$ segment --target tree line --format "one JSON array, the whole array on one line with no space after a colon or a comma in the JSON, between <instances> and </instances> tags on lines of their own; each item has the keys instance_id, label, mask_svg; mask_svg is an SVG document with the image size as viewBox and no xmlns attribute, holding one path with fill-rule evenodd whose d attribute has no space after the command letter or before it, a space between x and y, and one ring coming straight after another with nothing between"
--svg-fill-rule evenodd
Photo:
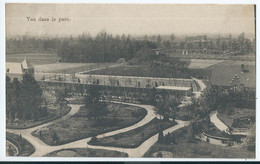
<instances>
[{"instance_id":1,"label":"tree line","mask_svg":"<svg viewBox=\"0 0 260 164\"><path fill-rule=\"evenodd\" d=\"M15 78L11 81L10 77L6 76L6 117L11 121L16 120L14 119L31 120L36 120L41 117L43 117L47 115L47 106L41 107L42 102L43 102L41 97L42 95L42 91L40 87L33 77L29 74L24 74L22 80L20 81L16 78ZM46 106L46 101L45 104Z\"/></svg>"},{"instance_id":2,"label":"tree line","mask_svg":"<svg viewBox=\"0 0 260 164\"><path fill-rule=\"evenodd\" d=\"M168 50L172 49L174 50L179 49L184 50L188 50L192 52L196 52L200 51L206 53L215 54L219 54L225 52L226 54L235 55L245 55L251 53L255 53L256 43L255 39L251 40L250 39L246 37L244 33L242 33L236 37L231 35L231 33L228 37L220 36L220 35L216 37L207 37L207 35L199 36L188 36L183 39L185 40L179 41L173 41L169 40L161 41L159 45L158 46L164 48L162 49ZM204 52L205 49L208 52Z\"/></svg>"},{"instance_id":3,"label":"tree line","mask_svg":"<svg viewBox=\"0 0 260 164\"><path fill-rule=\"evenodd\" d=\"M105 32L99 32L94 38L89 35L82 35L76 38L70 38L63 40L59 49L58 56L61 56L61 61L66 62L116 62L119 58L124 58L128 60L132 58L138 50L145 47L153 49L157 47L155 43L145 40L137 40L128 35L127 36L123 34L122 36L116 35L115 37L112 35Z\"/></svg>"}]
</instances>

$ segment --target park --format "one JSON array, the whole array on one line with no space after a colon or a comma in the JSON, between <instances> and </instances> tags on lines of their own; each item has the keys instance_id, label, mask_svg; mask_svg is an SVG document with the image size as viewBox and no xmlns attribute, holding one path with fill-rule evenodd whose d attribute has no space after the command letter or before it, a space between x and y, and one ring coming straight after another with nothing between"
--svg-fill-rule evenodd
<instances>
[{"instance_id":1,"label":"park","mask_svg":"<svg viewBox=\"0 0 260 164\"><path fill-rule=\"evenodd\" d=\"M236 34L223 34L215 35L211 34L181 35L172 33L143 35L115 34L102 30L95 35L84 33L73 35L37 37L33 36L9 37L6 41L6 156L41 157L102 157L135 158L243 158L250 159L255 158L256 122L256 101L255 38L243 32ZM70 18L61 18L56 21L70 23ZM28 21L36 21L28 17ZM42 18L42 22L50 20Z\"/></svg>"}]
</instances>

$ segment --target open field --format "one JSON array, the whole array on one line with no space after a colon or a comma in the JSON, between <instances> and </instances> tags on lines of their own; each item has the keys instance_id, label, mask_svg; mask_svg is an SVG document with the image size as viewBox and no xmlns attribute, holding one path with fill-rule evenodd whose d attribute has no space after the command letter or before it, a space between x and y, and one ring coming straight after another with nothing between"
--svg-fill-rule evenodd
<instances>
[{"instance_id":1,"label":"open field","mask_svg":"<svg viewBox=\"0 0 260 164\"><path fill-rule=\"evenodd\" d=\"M57 54L53 54L37 53L20 53L18 54L6 54L6 62L22 62L25 58L34 66L46 64L50 64L55 63L58 61L59 57L57 57Z\"/></svg>"},{"instance_id":2,"label":"open field","mask_svg":"<svg viewBox=\"0 0 260 164\"><path fill-rule=\"evenodd\" d=\"M17 146L18 152L17 156L28 156L32 154L33 152L34 154L35 149L33 145L25 139L16 134L11 133L7 132L6 133L6 137L7 141L11 142L16 148ZM8 154L11 156L10 151Z\"/></svg>"},{"instance_id":3,"label":"open field","mask_svg":"<svg viewBox=\"0 0 260 164\"><path fill-rule=\"evenodd\" d=\"M168 128L176 124L175 122L160 120L156 118L153 119L153 120L146 124L138 128L131 130L127 132L107 137L102 138L98 138L89 142L89 144L93 145L106 146L118 147L129 148L135 148L139 146L146 140L156 134L159 133L160 129L163 130Z\"/></svg>"},{"instance_id":4,"label":"open field","mask_svg":"<svg viewBox=\"0 0 260 164\"><path fill-rule=\"evenodd\" d=\"M173 158L255 158L255 152L246 150L245 148L239 147L233 147L216 145L196 140L194 142L190 143L188 142L187 135L187 127L175 131L174 134L176 142L176 144L164 144L158 143L158 142L151 147L145 154L144 157L152 157L154 158L163 157L154 155L158 152L162 151L169 152L173 154Z\"/></svg>"},{"instance_id":5,"label":"open field","mask_svg":"<svg viewBox=\"0 0 260 164\"><path fill-rule=\"evenodd\" d=\"M148 65L121 65L123 66L114 67L106 69L98 70L89 72L88 74L106 75L125 76L129 76L148 77L155 77L174 78L188 78L190 77L187 71L183 71L177 70L173 71L172 69L167 69L162 67L154 69L153 67L153 69Z\"/></svg>"},{"instance_id":6,"label":"open field","mask_svg":"<svg viewBox=\"0 0 260 164\"><path fill-rule=\"evenodd\" d=\"M232 127L232 126L234 119L237 119L243 117L255 117L256 112L255 109L246 109L238 108L234 108L234 110L231 115L228 112L224 111L223 113L219 112L218 111L218 115L217 115L220 120L225 123L226 126L231 127Z\"/></svg>"},{"instance_id":7,"label":"open field","mask_svg":"<svg viewBox=\"0 0 260 164\"><path fill-rule=\"evenodd\" d=\"M100 69L105 68L116 64L112 63L54 63L52 64L41 65L35 66L35 72L38 73L42 72L49 73L73 73L85 71L90 71L94 69Z\"/></svg>"},{"instance_id":8,"label":"open field","mask_svg":"<svg viewBox=\"0 0 260 164\"><path fill-rule=\"evenodd\" d=\"M127 157L129 156L125 153L120 152L116 151L113 151L101 149L100 149L82 148L72 148L68 149L64 149L55 151L50 153L44 156L47 157L119 157L117 158L123 157Z\"/></svg>"},{"instance_id":9,"label":"open field","mask_svg":"<svg viewBox=\"0 0 260 164\"><path fill-rule=\"evenodd\" d=\"M245 61L249 61L247 60L254 61L256 59L256 55L254 54L242 55L238 55L234 56L223 54L216 55L212 54L194 54L184 55L181 53L175 54L177 53L167 53L167 56L172 57L178 57L184 59L204 59L208 60L206 59L219 60L230 60Z\"/></svg>"},{"instance_id":10,"label":"open field","mask_svg":"<svg viewBox=\"0 0 260 164\"><path fill-rule=\"evenodd\" d=\"M193 69L204 69L208 67L212 66L216 64L225 61L223 60L211 60L195 59L191 59L190 64L188 67L188 68Z\"/></svg>"},{"instance_id":11,"label":"open field","mask_svg":"<svg viewBox=\"0 0 260 164\"><path fill-rule=\"evenodd\" d=\"M105 118L97 120L91 119L90 121L87 117L88 115L88 109L81 107L79 112L66 120L47 126L42 132L41 136L34 131L32 134L37 137L38 137L48 145L59 145L67 143L81 139L89 137L93 137L99 134L123 128L134 124L138 122L143 119L146 114L147 113L145 109L126 105L109 103L107 107L108 107L109 113ZM54 141L53 136L53 132L57 133L58 141L56 142Z\"/></svg>"}]
</instances>

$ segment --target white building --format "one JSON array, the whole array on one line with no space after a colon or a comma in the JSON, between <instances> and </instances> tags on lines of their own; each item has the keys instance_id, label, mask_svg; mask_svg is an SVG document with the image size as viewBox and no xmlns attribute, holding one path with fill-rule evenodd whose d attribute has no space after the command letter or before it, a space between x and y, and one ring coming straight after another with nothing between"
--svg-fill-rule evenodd
<instances>
[{"instance_id":1,"label":"white building","mask_svg":"<svg viewBox=\"0 0 260 164\"><path fill-rule=\"evenodd\" d=\"M26 57L22 63L10 62L6 62L6 75L10 77L11 80L15 78L19 79L17 80L21 80L23 79L23 75L26 73L31 74L33 77L34 75L34 68L26 59Z\"/></svg>"}]
</instances>

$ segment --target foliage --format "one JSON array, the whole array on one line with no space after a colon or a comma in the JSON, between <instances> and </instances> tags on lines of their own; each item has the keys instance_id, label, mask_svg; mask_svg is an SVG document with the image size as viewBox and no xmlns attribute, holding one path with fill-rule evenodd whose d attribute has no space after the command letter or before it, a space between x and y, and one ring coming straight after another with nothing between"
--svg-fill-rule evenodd
<instances>
[{"instance_id":1,"label":"foliage","mask_svg":"<svg viewBox=\"0 0 260 164\"><path fill-rule=\"evenodd\" d=\"M161 117L162 115L164 120L169 120L169 118L172 118L174 122L175 121L176 113L176 111L178 107L179 103L174 99L170 99L167 94L163 91L162 91L160 96L161 96L156 103L157 112Z\"/></svg>"},{"instance_id":2,"label":"foliage","mask_svg":"<svg viewBox=\"0 0 260 164\"><path fill-rule=\"evenodd\" d=\"M56 99L55 104L60 106L60 115L62 115L62 111L63 107L65 107L67 105L68 101L65 99L68 97L68 93L67 90L63 89L58 89L55 91L55 95Z\"/></svg>"},{"instance_id":3,"label":"foliage","mask_svg":"<svg viewBox=\"0 0 260 164\"><path fill-rule=\"evenodd\" d=\"M250 133L247 137L245 141L244 146L250 151L255 151L256 143L256 124L255 124L253 125L252 125L250 129Z\"/></svg>"},{"instance_id":4,"label":"foliage","mask_svg":"<svg viewBox=\"0 0 260 164\"><path fill-rule=\"evenodd\" d=\"M87 93L84 97L84 100L85 106L89 111L89 118L94 117L96 120L104 117L107 116L108 112L107 106L105 102L101 102L100 99L101 99L100 88L94 85L93 86L89 86L87 89Z\"/></svg>"},{"instance_id":5,"label":"foliage","mask_svg":"<svg viewBox=\"0 0 260 164\"><path fill-rule=\"evenodd\" d=\"M131 59L135 53L143 47L156 48L155 44L148 41L143 41L132 39L130 35L126 36L123 34L121 37L118 35L114 37L110 34L108 34L104 31L102 31L92 38L91 36L87 35L82 35L76 38L68 38L62 41L58 54L61 58L62 61L67 62L115 62L120 58L124 58L127 60Z\"/></svg>"},{"instance_id":6,"label":"foliage","mask_svg":"<svg viewBox=\"0 0 260 164\"><path fill-rule=\"evenodd\" d=\"M45 110L47 110L43 107L42 109L40 106L42 102L42 91L35 79L30 75L29 74L25 74L23 75L23 79L22 81L18 81L18 79L14 78L12 82L8 76L6 78L6 96L7 94L6 102L7 106L6 104L7 115L10 120L17 119L22 119L27 120L31 119L36 120L40 117L42 117L46 114Z\"/></svg>"}]
</instances>

